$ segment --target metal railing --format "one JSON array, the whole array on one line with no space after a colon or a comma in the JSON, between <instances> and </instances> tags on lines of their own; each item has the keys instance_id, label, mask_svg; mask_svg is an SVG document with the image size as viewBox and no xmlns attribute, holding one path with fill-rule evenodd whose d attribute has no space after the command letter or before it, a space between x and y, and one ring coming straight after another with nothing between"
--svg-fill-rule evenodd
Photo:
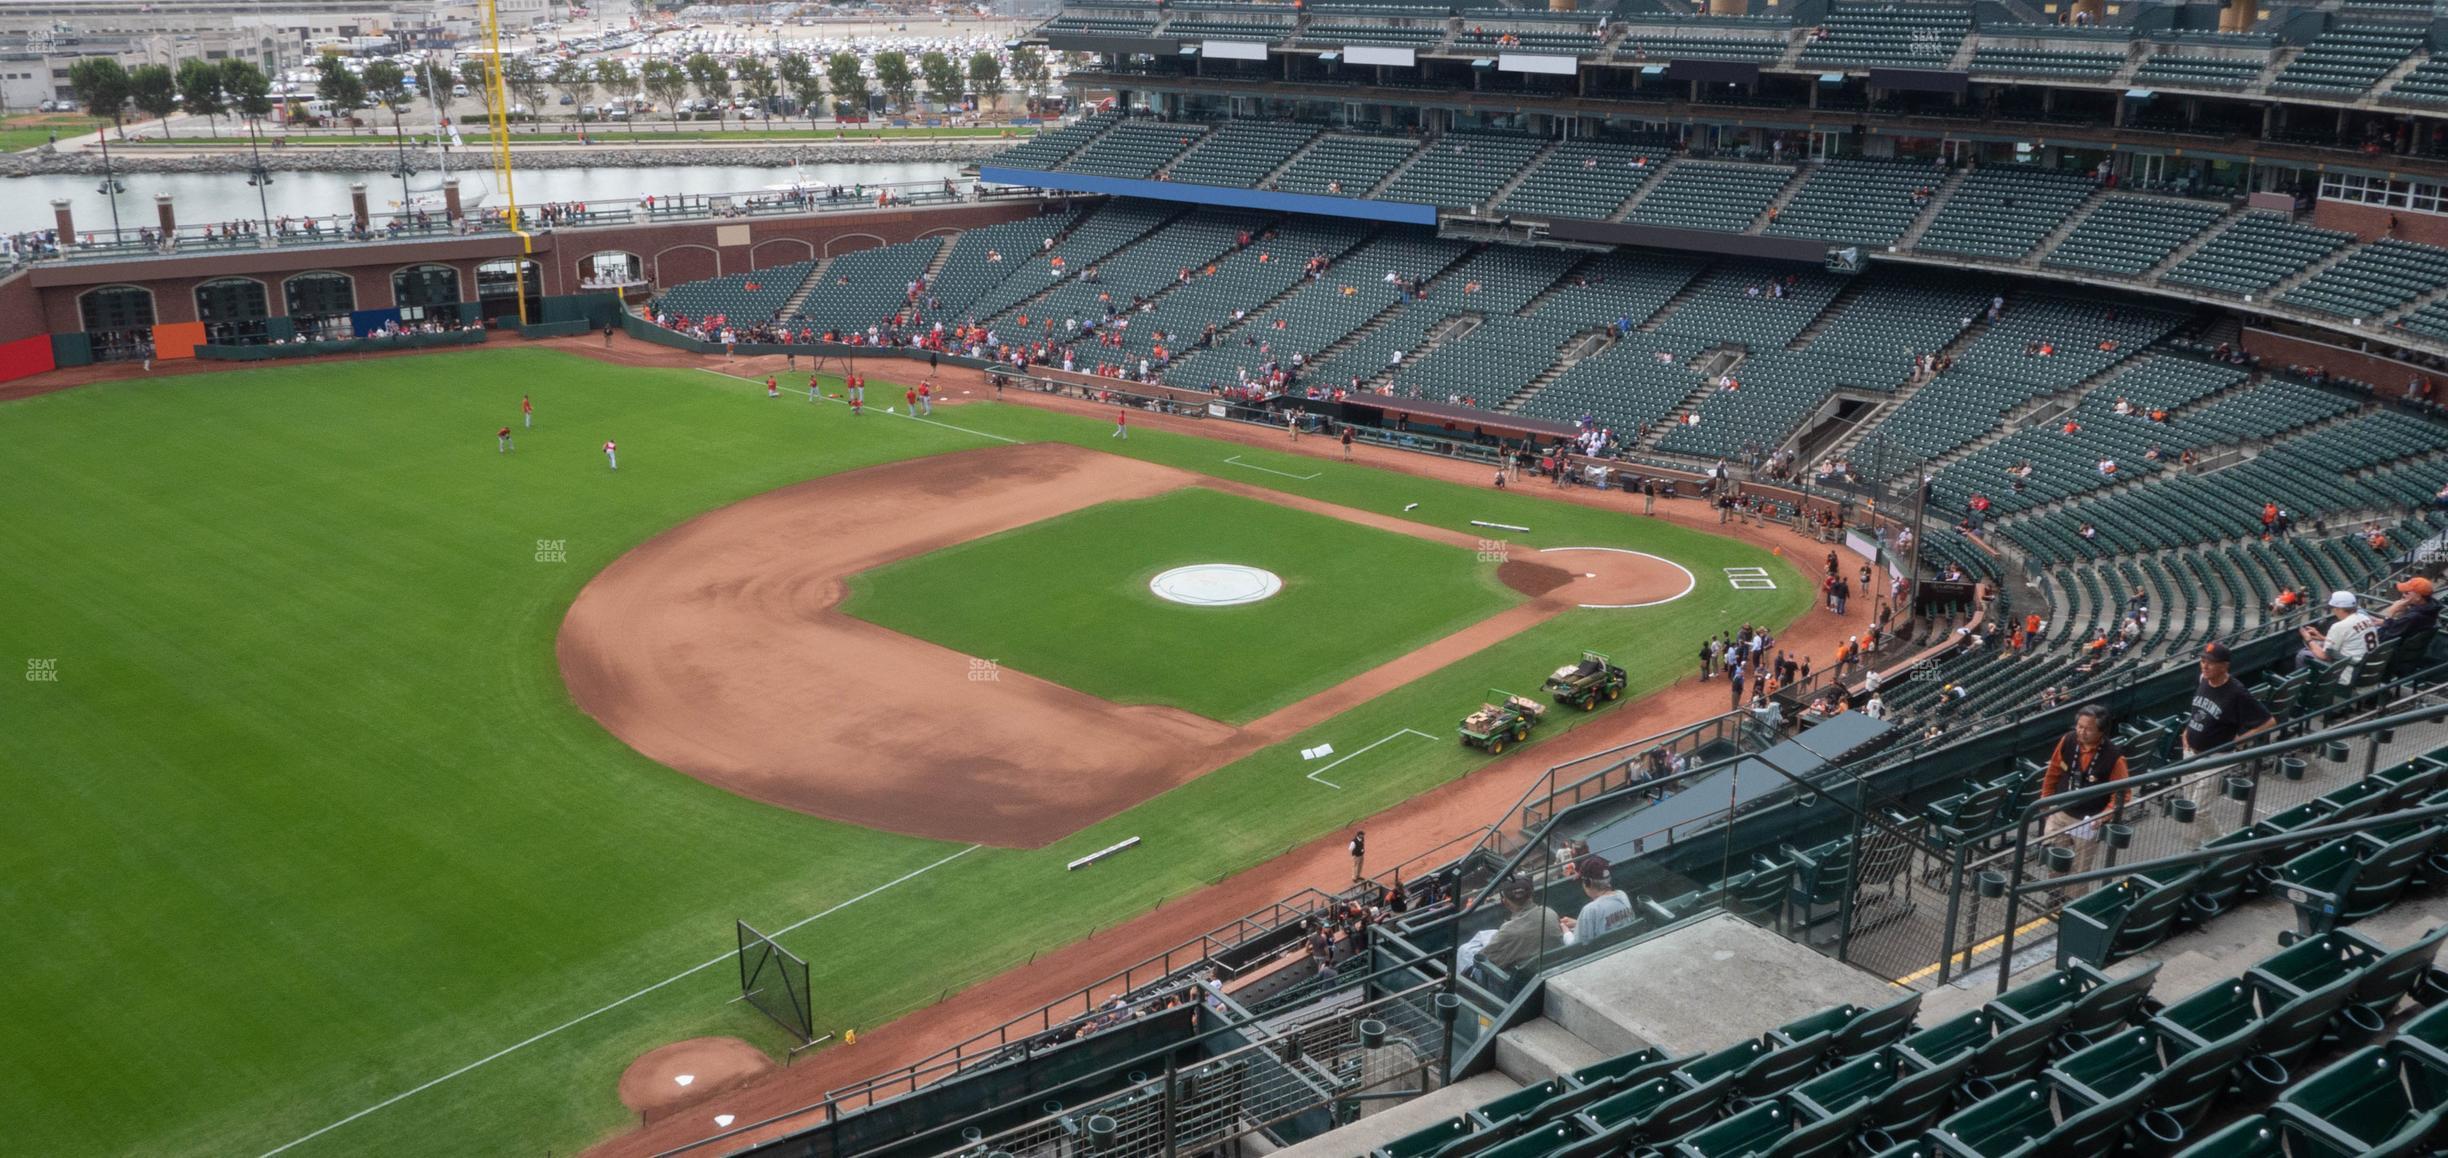
<instances>
[{"instance_id":1,"label":"metal railing","mask_svg":"<svg viewBox=\"0 0 2448 1158\"><path fill-rule=\"evenodd\" d=\"M2448 746L2448 705L2412 706L2435 698L2448 663L2314 710L2350 722L2321 730L2311 714L2287 720L2255 746L2209 753L2141 771L2118 783L2037 798L1982 831L1924 848L1914 870L1943 904L1943 911L1848 938L1846 958L1902 986L1938 986L1993 961L2010 962L2016 940L2039 936L2098 873L2116 875L2117 865L2189 855L2205 843L2251 827L2258 819L2302 804L2379 768L2384 745L2418 753ZM2070 834L2050 830L2076 828L2078 814L2093 824ZM2085 806L2104 797L2111 803L2093 812ZM2128 752L2128 762L2144 761L2150 753ZM2351 741L2363 740L2361 758L2355 760Z\"/></svg>"},{"instance_id":2,"label":"metal railing","mask_svg":"<svg viewBox=\"0 0 2448 1158\"><path fill-rule=\"evenodd\" d=\"M844 1110L917 1089L921 1085L955 1075L972 1066L1011 1059L1015 1050L1037 1044L1057 1030L1108 1012L1113 995L1144 998L1144 991L1171 983L1192 984L1188 974L1212 972L1217 980L1227 980L1272 961L1301 944L1296 936L1248 961L1219 961L1230 950L1246 946L1313 919L1339 901L1337 897L1311 887L1109 975L905 1066L826 1093L824 1102L801 1111Z\"/></svg>"}]
</instances>

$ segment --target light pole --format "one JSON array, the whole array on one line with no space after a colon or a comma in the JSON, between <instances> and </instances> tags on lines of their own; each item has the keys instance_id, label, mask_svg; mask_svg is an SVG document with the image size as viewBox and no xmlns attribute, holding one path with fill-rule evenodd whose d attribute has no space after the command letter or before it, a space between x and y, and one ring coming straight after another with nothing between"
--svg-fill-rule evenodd
<instances>
[{"instance_id":1,"label":"light pole","mask_svg":"<svg viewBox=\"0 0 2448 1158\"><path fill-rule=\"evenodd\" d=\"M105 172L103 181L96 189L108 197L113 226L112 236L114 245L120 240L121 225L116 206L116 196L125 190L125 185L115 177L108 148L109 131L105 130L98 134L101 144L101 150Z\"/></svg>"},{"instance_id":2,"label":"light pole","mask_svg":"<svg viewBox=\"0 0 2448 1158\"><path fill-rule=\"evenodd\" d=\"M262 231L258 246L267 247L276 244L268 209L268 186L274 182L272 176L261 160L255 119L250 116L248 120L250 132L251 166L249 172L248 183L257 189L262 220Z\"/></svg>"}]
</instances>

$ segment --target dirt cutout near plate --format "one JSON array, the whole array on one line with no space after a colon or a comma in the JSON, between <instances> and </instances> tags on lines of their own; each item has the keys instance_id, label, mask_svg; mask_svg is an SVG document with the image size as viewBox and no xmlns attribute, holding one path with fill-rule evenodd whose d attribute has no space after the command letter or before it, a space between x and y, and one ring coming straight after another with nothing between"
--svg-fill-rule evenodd
<instances>
[{"instance_id":1,"label":"dirt cutout near plate","mask_svg":"<svg viewBox=\"0 0 2448 1158\"><path fill-rule=\"evenodd\" d=\"M921 837L1005 847L1039 847L1371 699L1581 603L1585 560L1575 557L1562 585L1238 728L1170 707L1118 704L1003 667L981 680L971 657L841 613L848 575L1105 502L1153 496L1196 484L1469 548L1475 537L1064 444L1023 444L952 453L833 475L753 497L677 526L623 555L584 586L562 624L556 654L576 704L649 759L743 796L818 816ZM1680 570L1646 556L1615 554L1606 567L1649 567L1649 599L1669 597L1683 586Z\"/></svg>"},{"instance_id":2,"label":"dirt cutout near plate","mask_svg":"<svg viewBox=\"0 0 2448 1158\"><path fill-rule=\"evenodd\" d=\"M638 1056L619 1078L618 1093L623 1104L651 1120L738 1087L779 1068L772 1058L746 1041L730 1037L698 1037L663 1046Z\"/></svg>"}]
</instances>

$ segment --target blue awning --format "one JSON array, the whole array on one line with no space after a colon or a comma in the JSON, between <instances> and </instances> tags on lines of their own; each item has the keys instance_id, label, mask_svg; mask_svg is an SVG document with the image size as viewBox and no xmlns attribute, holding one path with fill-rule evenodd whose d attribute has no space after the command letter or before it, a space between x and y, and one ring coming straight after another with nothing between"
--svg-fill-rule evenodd
<instances>
[{"instance_id":1,"label":"blue awning","mask_svg":"<svg viewBox=\"0 0 2448 1158\"><path fill-rule=\"evenodd\" d=\"M1818 81L1821 85L1839 86L1845 83L1847 77L1842 73L1831 72L1819 74Z\"/></svg>"},{"instance_id":2,"label":"blue awning","mask_svg":"<svg viewBox=\"0 0 2448 1158\"><path fill-rule=\"evenodd\" d=\"M1332 63L1338 62L1341 58L1341 53L1333 51L1319 53L1318 59L1323 62Z\"/></svg>"},{"instance_id":3,"label":"blue awning","mask_svg":"<svg viewBox=\"0 0 2448 1158\"><path fill-rule=\"evenodd\" d=\"M1639 70L1642 76L1661 76L1668 70L1665 65L1654 64L1644 66Z\"/></svg>"},{"instance_id":4,"label":"blue awning","mask_svg":"<svg viewBox=\"0 0 2448 1158\"><path fill-rule=\"evenodd\" d=\"M2141 102L2146 102L2155 98L2155 91L2144 88L2134 88L2126 91L2125 99Z\"/></svg>"},{"instance_id":5,"label":"blue awning","mask_svg":"<svg viewBox=\"0 0 2448 1158\"><path fill-rule=\"evenodd\" d=\"M1492 69L1495 63L1493 59L1487 58L1478 58L1471 61L1471 66L1475 69Z\"/></svg>"},{"instance_id":6,"label":"blue awning","mask_svg":"<svg viewBox=\"0 0 2448 1158\"><path fill-rule=\"evenodd\" d=\"M1196 56L1199 55L1199 47L1195 45L1183 45L1179 51L1179 55L1186 57Z\"/></svg>"}]
</instances>

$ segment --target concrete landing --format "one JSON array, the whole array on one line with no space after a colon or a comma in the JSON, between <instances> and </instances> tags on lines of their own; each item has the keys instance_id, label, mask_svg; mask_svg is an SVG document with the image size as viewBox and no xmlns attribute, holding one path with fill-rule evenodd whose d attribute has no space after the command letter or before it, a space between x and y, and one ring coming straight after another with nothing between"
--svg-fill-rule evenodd
<instances>
[{"instance_id":1,"label":"concrete landing","mask_svg":"<svg viewBox=\"0 0 2448 1158\"><path fill-rule=\"evenodd\" d=\"M1545 1016L1608 1057L1653 1045L1676 1054L1710 1052L1835 1005L1881 1006L1904 994L1900 989L1736 917L1720 915L1626 948L1549 979L1545 995Z\"/></svg>"},{"instance_id":2,"label":"concrete landing","mask_svg":"<svg viewBox=\"0 0 2448 1158\"><path fill-rule=\"evenodd\" d=\"M1523 1085L1535 1084L1604 1060L1609 1056L1553 1022L1541 1017L1500 1034L1495 1045L1495 1062L1497 1070Z\"/></svg>"},{"instance_id":3,"label":"concrete landing","mask_svg":"<svg viewBox=\"0 0 2448 1158\"><path fill-rule=\"evenodd\" d=\"M1520 1084L1496 1072L1475 1076L1306 1141L1274 1152L1275 1158L1351 1158L1437 1122L1454 1117L1485 1102L1520 1088Z\"/></svg>"}]
</instances>

